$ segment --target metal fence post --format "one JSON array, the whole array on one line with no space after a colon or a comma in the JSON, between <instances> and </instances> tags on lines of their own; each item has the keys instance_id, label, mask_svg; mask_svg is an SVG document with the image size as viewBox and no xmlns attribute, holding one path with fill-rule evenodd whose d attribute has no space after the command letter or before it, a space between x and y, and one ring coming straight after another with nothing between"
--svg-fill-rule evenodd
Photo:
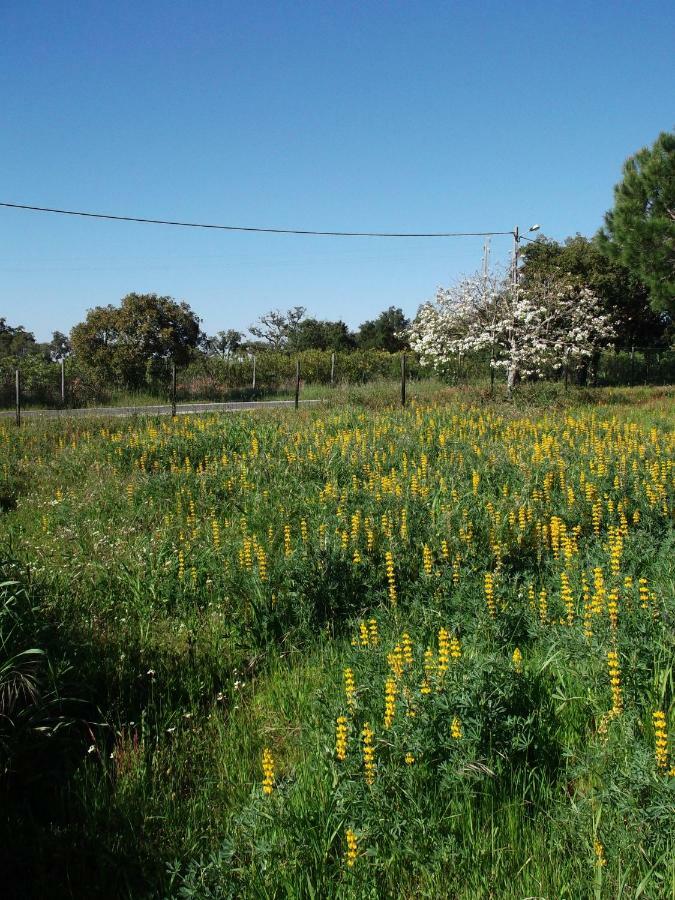
<instances>
[{"instance_id":1,"label":"metal fence post","mask_svg":"<svg viewBox=\"0 0 675 900\"><path fill-rule=\"evenodd\" d=\"M61 365L61 402L64 407L65 405L65 359L62 357L60 361Z\"/></svg>"},{"instance_id":2,"label":"metal fence post","mask_svg":"<svg viewBox=\"0 0 675 900\"><path fill-rule=\"evenodd\" d=\"M171 401L171 414L174 419L177 413L176 410L176 365L175 360L172 364L172 378Z\"/></svg>"},{"instance_id":3,"label":"metal fence post","mask_svg":"<svg viewBox=\"0 0 675 900\"><path fill-rule=\"evenodd\" d=\"M404 408L406 405L406 354L402 352L401 359L401 404Z\"/></svg>"},{"instance_id":4,"label":"metal fence post","mask_svg":"<svg viewBox=\"0 0 675 900\"><path fill-rule=\"evenodd\" d=\"M15 372L15 389L16 411L16 425L19 426L21 425L21 407L20 384L20 372L18 367Z\"/></svg>"},{"instance_id":5,"label":"metal fence post","mask_svg":"<svg viewBox=\"0 0 675 900\"><path fill-rule=\"evenodd\" d=\"M254 353L253 358L253 362L252 385L252 390L255 391L256 387L256 356Z\"/></svg>"},{"instance_id":6,"label":"metal fence post","mask_svg":"<svg viewBox=\"0 0 675 900\"><path fill-rule=\"evenodd\" d=\"M299 404L300 380L300 361L298 357L296 360L296 376L295 391L294 406L297 411Z\"/></svg>"}]
</instances>

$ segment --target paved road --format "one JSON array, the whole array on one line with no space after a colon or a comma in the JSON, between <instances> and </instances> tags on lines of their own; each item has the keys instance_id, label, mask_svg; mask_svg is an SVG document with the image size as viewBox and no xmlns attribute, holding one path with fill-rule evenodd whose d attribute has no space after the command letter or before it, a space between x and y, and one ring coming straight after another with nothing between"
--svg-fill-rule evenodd
<instances>
[{"instance_id":1,"label":"paved road","mask_svg":"<svg viewBox=\"0 0 675 900\"><path fill-rule=\"evenodd\" d=\"M108 417L142 415L146 416L157 415L170 415L172 411L171 405L165 405L85 408L71 409L36 410L21 410L21 418L66 418L96 416ZM177 405L176 410L178 415L203 413L208 412L231 412L251 409L256 410L264 408L293 407L294 400L270 400L265 401L216 402L202 403L186 403ZM305 405L320 404L324 400L300 400L300 404ZM15 418L15 411L0 412L0 417Z\"/></svg>"}]
</instances>

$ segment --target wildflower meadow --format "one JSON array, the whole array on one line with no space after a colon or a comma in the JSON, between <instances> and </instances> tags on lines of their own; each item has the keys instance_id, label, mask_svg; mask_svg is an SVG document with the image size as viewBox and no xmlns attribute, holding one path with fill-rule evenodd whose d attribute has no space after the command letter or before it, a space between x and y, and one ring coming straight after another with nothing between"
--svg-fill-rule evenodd
<instances>
[{"instance_id":1,"label":"wildflower meadow","mask_svg":"<svg viewBox=\"0 0 675 900\"><path fill-rule=\"evenodd\" d=\"M226 897L675 898L675 622L673 514L673 391L640 389L569 396L563 404L527 406L453 395L415 399L407 406L336 402L306 410L100 421L0 424L1 675L0 743L6 880L19 896Z\"/></svg>"}]
</instances>

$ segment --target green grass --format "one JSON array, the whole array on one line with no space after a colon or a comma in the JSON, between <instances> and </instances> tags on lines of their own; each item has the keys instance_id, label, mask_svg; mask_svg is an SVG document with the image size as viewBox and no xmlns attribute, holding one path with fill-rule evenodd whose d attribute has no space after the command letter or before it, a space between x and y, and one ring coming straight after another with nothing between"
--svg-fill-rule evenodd
<instances>
[{"instance_id":1,"label":"green grass","mask_svg":"<svg viewBox=\"0 0 675 900\"><path fill-rule=\"evenodd\" d=\"M50 422L0 423L0 755L1 823L8 897L419 897L494 898L675 897L673 831L675 779L657 765L652 712L662 708L670 730L670 766L675 766L675 607L672 520L673 389L522 390L510 404L490 396L488 384L468 389L420 382L409 386L410 406L402 410L393 383L335 389L321 408L193 417ZM365 777L361 733L367 721L374 732L375 772L372 786ZM619 653L621 704L612 692L606 656L612 648ZM461 657L443 665L442 628L461 645ZM264 748L275 760L272 795L262 791ZM346 758L336 755L336 719L348 718ZM396 687L393 721L384 725L386 679ZM365 645L358 623L377 621L378 645ZM347 866L346 829L357 836L358 856ZM395 662L405 634L410 638L412 663ZM347 667L357 689L351 706L343 687ZM485 574L494 580L494 607L486 601ZM562 596L562 573L569 579L571 600ZM523 653L522 673L513 664L515 647ZM387 552L392 553L393 582L387 577Z\"/></svg>"}]
</instances>

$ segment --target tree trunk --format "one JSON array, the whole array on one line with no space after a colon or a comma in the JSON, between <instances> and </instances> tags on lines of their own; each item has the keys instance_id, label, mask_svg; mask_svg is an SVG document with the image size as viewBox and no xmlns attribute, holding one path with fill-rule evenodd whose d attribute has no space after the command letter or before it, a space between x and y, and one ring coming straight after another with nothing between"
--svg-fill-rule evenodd
<instances>
[{"instance_id":1,"label":"tree trunk","mask_svg":"<svg viewBox=\"0 0 675 900\"><path fill-rule=\"evenodd\" d=\"M510 364L507 375L507 396L511 397L514 389L519 380L519 374L517 366L514 364Z\"/></svg>"}]
</instances>

